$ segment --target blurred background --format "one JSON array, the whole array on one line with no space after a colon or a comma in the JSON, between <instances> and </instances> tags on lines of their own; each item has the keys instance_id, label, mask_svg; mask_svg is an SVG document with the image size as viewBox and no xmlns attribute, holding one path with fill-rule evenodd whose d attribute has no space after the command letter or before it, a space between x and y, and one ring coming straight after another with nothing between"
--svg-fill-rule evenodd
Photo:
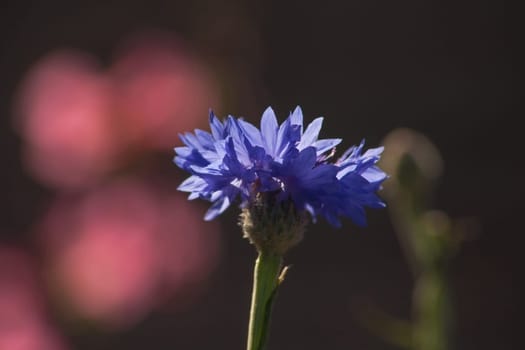
<instances>
[{"instance_id":1,"label":"blurred background","mask_svg":"<svg viewBox=\"0 0 525 350\"><path fill-rule=\"evenodd\" d=\"M523 194L517 142L521 136L514 124L511 84L513 61L504 26L504 4L473 1L388 2L372 1L120 1L58 1L3 2L0 6L0 151L3 168L0 177L0 350L203 349L243 349L245 342L255 251L241 236L234 207L212 223L202 221L208 203L188 201L175 189L186 175L172 164L173 147L180 144L177 133L206 127L209 107L222 117L230 113L257 123L263 110L271 104L281 121L299 104L307 121L325 115L322 137L342 137L346 148L365 138L370 148L388 142L385 167L392 172L383 195L391 204L388 211L368 211L369 227L360 229L347 220L339 231L322 222L310 227L302 244L290 252L285 262L293 266L276 303L269 349L389 349L417 347L391 338L392 325L399 325L399 335L406 331L404 320L418 323L418 278L424 269L413 268L403 232L422 223L442 229L453 243L440 250L431 264L447 287L447 342L441 349L522 349L519 322L522 234L519 206ZM403 200L397 184L396 166L403 163L391 149L414 152L422 175L433 178L416 189L425 193L424 209L444 211L430 215L403 217ZM413 131L391 132L403 126Z\"/></svg>"}]
</instances>

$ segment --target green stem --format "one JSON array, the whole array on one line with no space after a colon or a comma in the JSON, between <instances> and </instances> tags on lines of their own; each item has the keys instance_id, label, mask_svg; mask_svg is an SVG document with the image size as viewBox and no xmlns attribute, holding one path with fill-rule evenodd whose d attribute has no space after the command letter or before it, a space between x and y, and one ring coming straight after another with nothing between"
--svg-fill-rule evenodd
<instances>
[{"instance_id":1,"label":"green stem","mask_svg":"<svg viewBox=\"0 0 525 350\"><path fill-rule=\"evenodd\" d=\"M446 350L450 348L449 340L450 336L450 321L451 307L447 287L447 283L443 271L427 271L420 276L416 282L416 287L414 293L414 309L417 322L414 328L414 349L435 350Z\"/></svg>"},{"instance_id":2,"label":"green stem","mask_svg":"<svg viewBox=\"0 0 525 350\"><path fill-rule=\"evenodd\" d=\"M260 252L255 265L254 274L254 278L248 335L247 350L263 350L265 346L268 334L271 310L276 290L279 283L279 277L282 265L282 257L264 252Z\"/></svg>"}]
</instances>

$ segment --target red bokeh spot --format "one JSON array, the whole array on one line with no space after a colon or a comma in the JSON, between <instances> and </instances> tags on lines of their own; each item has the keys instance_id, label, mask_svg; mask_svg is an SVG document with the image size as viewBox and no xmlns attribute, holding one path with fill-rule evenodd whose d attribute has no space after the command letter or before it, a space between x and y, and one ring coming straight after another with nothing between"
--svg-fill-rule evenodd
<instances>
[{"instance_id":1,"label":"red bokeh spot","mask_svg":"<svg viewBox=\"0 0 525 350\"><path fill-rule=\"evenodd\" d=\"M51 271L61 295L65 296L76 312L83 317L104 322L117 327L126 325L137 321L153 308L163 303L166 298L195 292L201 287L217 263L219 248L216 226L203 223L202 219L180 195L163 191L135 180L129 180L101 187L81 197L59 200L50 210L42 225L43 238L51 261ZM178 299L181 304L188 303L186 299Z\"/></svg>"},{"instance_id":2,"label":"red bokeh spot","mask_svg":"<svg viewBox=\"0 0 525 350\"><path fill-rule=\"evenodd\" d=\"M28 256L16 249L0 245L0 349L13 350L62 350L67 349L55 329L46 317L43 293L34 269L34 265Z\"/></svg>"}]
</instances>

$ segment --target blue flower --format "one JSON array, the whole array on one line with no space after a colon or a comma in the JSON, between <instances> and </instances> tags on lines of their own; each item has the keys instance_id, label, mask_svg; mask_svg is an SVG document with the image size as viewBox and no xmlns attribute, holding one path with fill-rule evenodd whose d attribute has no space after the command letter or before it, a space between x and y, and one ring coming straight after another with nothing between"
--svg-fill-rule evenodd
<instances>
[{"instance_id":1,"label":"blue flower","mask_svg":"<svg viewBox=\"0 0 525 350\"><path fill-rule=\"evenodd\" d=\"M185 146L175 148L176 155L174 162L192 175L179 186L180 191L190 192L189 199L201 198L214 202L204 217L208 221L223 213L238 197L242 208L248 208L253 205L258 195L264 193L266 198L272 198L271 205L292 204L296 211L309 213L314 222L319 215L335 226L340 226L339 216L349 217L358 225L366 225L365 207L379 208L385 205L376 194L387 175L375 165L380 157L383 148L371 149L363 153L364 142L346 151L340 159L333 163L329 162L341 139L318 139L324 118L317 118L303 130L303 114L298 106L280 126L271 107L266 109L262 116L259 128L244 120L229 116L223 123L210 111L211 133L196 129L194 134L186 133L180 136Z\"/></svg>"}]
</instances>

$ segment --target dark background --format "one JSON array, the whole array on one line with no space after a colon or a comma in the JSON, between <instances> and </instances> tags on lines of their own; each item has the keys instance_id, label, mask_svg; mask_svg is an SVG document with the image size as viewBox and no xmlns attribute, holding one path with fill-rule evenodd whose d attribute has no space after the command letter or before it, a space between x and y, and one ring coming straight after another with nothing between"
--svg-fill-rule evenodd
<instances>
[{"instance_id":1,"label":"dark background","mask_svg":"<svg viewBox=\"0 0 525 350\"><path fill-rule=\"evenodd\" d=\"M514 126L511 81L514 70L511 45L505 34L505 10L502 2L464 1L259 1L201 2L116 0L103 2L87 1L3 2L0 6L0 151L3 168L0 174L0 241L24 245L32 222L52 194L29 178L20 162L20 141L11 128L11 111L14 92L27 69L42 55L58 47L71 47L94 53L104 61L110 60L114 46L126 35L145 29L174 30L222 72L227 90L223 114L245 115L254 122L266 106L272 105L281 119L299 103L308 121L319 115L325 116L324 137L344 137L347 146L366 136L369 145L377 145L390 130L403 125L427 134L443 154L445 169L434 204L454 217L476 217L480 227L472 239L464 243L451 268L451 281L456 309L455 344L457 349L519 349L521 295L518 291L523 239L520 205L523 195L518 129ZM410 317L411 276L385 211L369 212L369 227L361 230L347 221L340 231L322 223L310 227L303 243L286 258L293 267L276 304L270 347L274 349L393 349L356 322L356 305L366 298L397 317ZM236 209L218 219L223 227L224 257L205 295L194 306L176 314L156 312L128 331L98 334L68 334L75 349L240 349L244 346L254 252L236 228Z\"/></svg>"}]
</instances>

